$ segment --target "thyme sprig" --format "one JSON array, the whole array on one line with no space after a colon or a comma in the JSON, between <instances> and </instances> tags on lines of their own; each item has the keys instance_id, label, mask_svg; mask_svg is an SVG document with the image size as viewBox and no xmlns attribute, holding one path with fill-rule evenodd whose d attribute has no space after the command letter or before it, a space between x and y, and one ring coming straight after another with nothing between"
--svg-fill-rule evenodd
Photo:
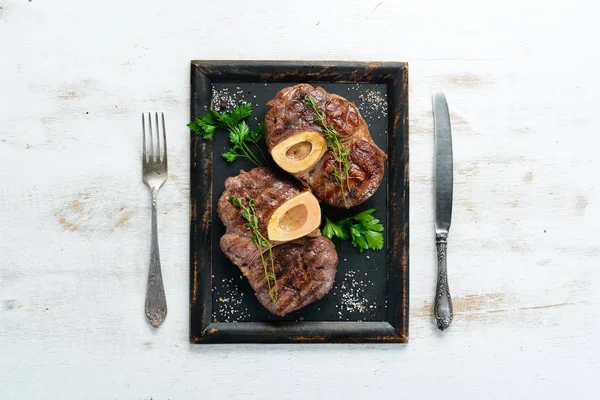
<instances>
[{"instance_id":1,"label":"thyme sprig","mask_svg":"<svg viewBox=\"0 0 600 400\"><path fill-rule=\"evenodd\" d=\"M332 175L330 177L336 186L340 188L345 208L348 208L345 194L350 192L349 177L350 166L349 156L349 152L345 145L341 143L339 135L332 125L327 123L325 113L318 109L314 100L309 96L305 96L305 102L314 112L313 120L321 125L321 130L327 142L328 149L332 151L334 158L339 167L333 169Z\"/></svg>"},{"instance_id":2,"label":"thyme sprig","mask_svg":"<svg viewBox=\"0 0 600 400\"><path fill-rule=\"evenodd\" d=\"M234 206L242 210L241 213L242 217L247 221L244 225L250 228L253 234L252 242L257 248L260 254L261 260L263 266L265 278L267 282L269 292L272 303L276 303L278 296L277 284L274 266L274 261L272 247L270 243L260 232L258 226L258 219L256 215L256 211L254 205L254 199L251 197L247 197L246 200L247 205L244 205L243 199L233 196L232 196L227 199ZM266 246L269 249L267 258L266 259L263 250Z\"/></svg>"}]
</instances>

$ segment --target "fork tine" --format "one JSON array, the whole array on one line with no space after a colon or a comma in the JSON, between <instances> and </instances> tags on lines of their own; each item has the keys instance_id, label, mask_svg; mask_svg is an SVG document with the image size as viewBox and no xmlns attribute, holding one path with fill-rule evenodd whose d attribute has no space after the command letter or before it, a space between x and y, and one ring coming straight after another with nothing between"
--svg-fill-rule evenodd
<instances>
[{"instance_id":1,"label":"fork tine","mask_svg":"<svg viewBox=\"0 0 600 400\"><path fill-rule=\"evenodd\" d=\"M157 143L156 162L160 162L162 158L161 144L160 135L160 127L158 118L158 114L159 113L155 112L155 123L157 138L156 136Z\"/></svg>"},{"instance_id":2,"label":"fork tine","mask_svg":"<svg viewBox=\"0 0 600 400\"><path fill-rule=\"evenodd\" d=\"M142 117L143 135L143 165L145 165L147 161L146 148L146 141L145 122L145 118L144 113L142 113Z\"/></svg>"},{"instance_id":3,"label":"fork tine","mask_svg":"<svg viewBox=\"0 0 600 400\"><path fill-rule=\"evenodd\" d=\"M151 113L148 113L148 124L149 128L150 146L149 162L154 162L154 144L153 146L154 141L152 125Z\"/></svg>"},{"instance_id":4,"label":"fork tine","mask_svg":"<svg viewBox=\"0 0 600 400\"><path fill-rule=\"evenodd\" d=\"M163 142L164 152L164 157L163 162L166 166L167 162L167 150L166 131L165 124L164 113L161 113L162 121Z\"/></svg>"}]
</instances>

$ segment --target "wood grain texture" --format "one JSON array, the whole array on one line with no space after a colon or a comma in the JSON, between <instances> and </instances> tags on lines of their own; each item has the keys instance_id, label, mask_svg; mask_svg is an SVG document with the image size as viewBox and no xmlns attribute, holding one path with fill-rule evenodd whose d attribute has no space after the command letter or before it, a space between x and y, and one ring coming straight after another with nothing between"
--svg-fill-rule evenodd
<instances>
[{"instance_id":1,"label":"wood grain texture","mask_svg":"<svg viewBox=\"0 0 600 400\"><path fill-rule=\"evenodd\" d=\"M600 31L588 1L561 3L537 0L494 3L469 1L307 1L305 8L278 1L246 2L223 0L216 5L195 1L0 1L0 394L7 399L59 398L114 399L254 399L269 391L294 399L334 398L489 399L524 398L599 399L600 354L597 341L600 324L600 247L595 240L600 213L600 176L598 172L600 81L597 69L600 57L588 44ZM189 101L189 59L403 60L410 63L410 256L411 342L407 345L225 345L197 346L188 345L189 265ZM430 92L444 89L452 114L455 163L454 217L448 251L448 264L456 315L449 331L439 333L430 316L435 286L432 181L433 140ZM150 240L150 202L141 178L139 113L154 110L166 112L170 175L158 198L161 253L169 315L159 331L148 326L143 313ZM292 379L271 379L285 371ZM130 217L115 228L126 212Z\"/></svg>"}]
</instances>

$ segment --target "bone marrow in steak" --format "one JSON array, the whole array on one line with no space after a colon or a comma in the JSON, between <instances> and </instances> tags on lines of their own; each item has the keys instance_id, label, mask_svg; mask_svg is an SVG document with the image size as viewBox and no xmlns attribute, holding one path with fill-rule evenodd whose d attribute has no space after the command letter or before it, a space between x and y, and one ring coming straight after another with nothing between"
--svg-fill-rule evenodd
<instances>
[{"instance_id":1,"label":"bone marrow in steak","mask_svg":"<svg viewBox=\"0 0 600 400\"><path fill-rule=\"evenodd\" d=\"M248 172L241 171L239 175L227 178L225 182L225 189L218 203L217 211L227 230L246 236L253 236L250 228L246 226L246 221L242 216L239 208L235 207L228 199L233 196L245 200L252 198L254 203L259 229L263 236L273 242L293 240L306 235L318 228L321 221L321 213L318 201L308 189L268 168L255 168Z\"/></svg>"},{"instance_id":2,"label":"bone marrow in steak","mask_svg":"<svg viewBox=\"0 0 600 400\"><path fill-rule=\"evenodd\" d=\"M237 266L248 279L260 303L271 312L280 316L303 307L323 297L332 287L338 259L333 243L327 238L320 236L319 226L321 217L318 201L307 188L267 168L256 168L248 172L243 171L237 176L228 178L225 182L225 189L218 203L218 214L227 229L226 233L220 241L222 252ZM227 200L232 196L243 199L247 206L246 199L252 198L260 232L267 238L272 246L274 266L276 281L270 293L260 253L266 258L269 251L268 247L258 248L253 241L253 233L242 216L241 211ZM277 300L273 302L271 296L273 290L277 290Z\"/></svg>"},{"instance_id":3,"label":"bone marrow in steak","mask_svg":"<svg viewBox=\"0 0 600 400\"><path fill-rule=\"evenodd\" d=\"M363 203L376 191L380 184L384 171L384 160L388 157L372 140L367 125L354 104L341 96L327 93L324 89L306 84L301 84L283 89L266 105L270 108L265 117L264 123L266 141L270 152L277 164L311 188L319 199L333 206L340 207L349 207ZM305 96L311 97L319 110L325 113L327 123L332 125L340 137L340 141L348 149L350 165L349 178L349 189L343 192L331 177L336 167L333 152L327 148L327 143L321 131L322 127L314 119L314 112L305 102Z\"/></svg>"}]
</instances>

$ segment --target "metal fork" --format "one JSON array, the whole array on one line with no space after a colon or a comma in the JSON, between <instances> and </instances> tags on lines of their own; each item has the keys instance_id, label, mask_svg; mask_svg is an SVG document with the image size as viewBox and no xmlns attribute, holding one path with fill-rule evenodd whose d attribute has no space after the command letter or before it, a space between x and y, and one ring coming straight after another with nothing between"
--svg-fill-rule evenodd
<instances>
[{"instance_id":1,"label":"metal fork","mask_svg":"<svg viewBox=\"0 0 600 400\"><path fill-rule=\"evenodd\" d=\"M165 127L164 114L161 112L162 126L162 145L160 131L159 114L155 112L155 122L153 130L152 115L148 113L147 123L149 134L146 134L146 118L142 113L143 141L143 159L142 168L143 180L150 188L152 199L152 231L151 254L145 304L145 315L152 326L159 327L166 318L167 307L163 281L162 277L158 243L157 224L157 199L158 191L168 178L166 132ZM149 136L149 150L147 144L146 136Z\"/></svg>"}]
</instances>

